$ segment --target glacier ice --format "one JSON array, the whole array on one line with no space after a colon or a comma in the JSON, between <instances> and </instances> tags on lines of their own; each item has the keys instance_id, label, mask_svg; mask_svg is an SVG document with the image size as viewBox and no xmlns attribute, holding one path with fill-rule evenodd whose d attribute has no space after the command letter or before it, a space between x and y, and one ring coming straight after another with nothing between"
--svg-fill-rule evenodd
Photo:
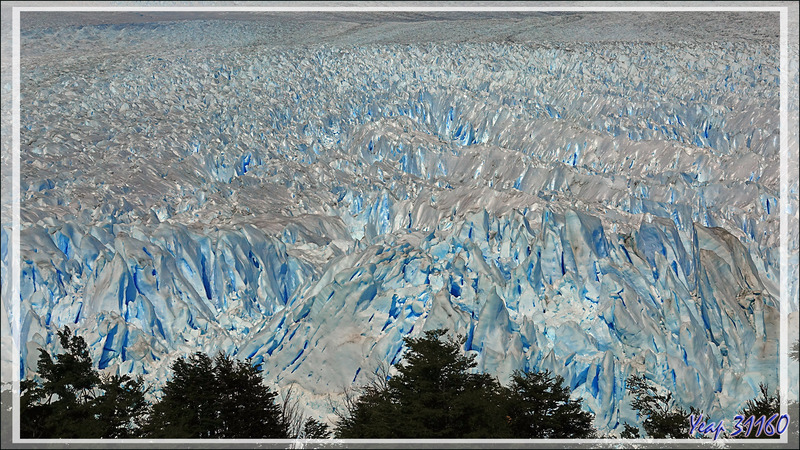
<instances>
[{"instance_id":1,"label":"glacier ice","mask_svg":"<svg viewBox=\"0 0 800 450\"><path fill-rule=\"evenodd\" d=\"M56 328L68 325L86 337L96 364L105 371L141 374L157 385L164 382L170 361L194 351L225 351L263 365L266 379L280 387L295 386L308 410L319 417L331 416L328 399L403 357L402 337L445 326L465 337L464 351L476 356L479 369L506 379L514 369L548 369L562 376L595 417L598 428L614 433L636 418L625 395L625 378L642 373L676 394L679 401L717 417L731 417L763 382L777 386L779 279L778 47L768 39L725 42L523 42L275 44L256 23L201 21L31 30L23 32L22 139L21 317L14 319L8 295L10 223L2 226L3 321L20 320L22 377L32 373L40 347L57 350ZM794 328L798 320L797 279L791 279L789 296ZM97 40L107 46L92 56L77 51ZM797 47L793 47L791 90L797 93ZM790 242L791 267L797 269L797 235ZM790 371L791 396L797 399L798 371ZM198 32L217 38L197 41Z\"/></svg>"}]
</instances>

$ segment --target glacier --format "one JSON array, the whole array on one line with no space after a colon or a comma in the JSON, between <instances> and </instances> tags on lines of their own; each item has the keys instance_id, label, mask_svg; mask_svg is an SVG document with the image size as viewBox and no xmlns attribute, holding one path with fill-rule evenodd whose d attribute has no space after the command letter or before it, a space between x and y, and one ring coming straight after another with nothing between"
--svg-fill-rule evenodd
<instances>
[{"instance_id":1,"label":"glacier","mask_svg":"<svg viewBox=\"0 0 800 450\"><path fill-rule=\"evenodd\" d=\"M549 370L562 376L604 433L618 434L624 422L638 423L624 390L627 376L643 373L679 400L716 418L732 418L763 382L778 386L780 245L779 48L764 19L765 35L713 39L689 32L674 39L633 34L592 40L576 30L601 23L589 13L575 20L529 13L514 26L545 24L565 28L543 40L520 33L509 39L496 37L509 27L507 17L471 24L486 33L477 38L447 37L439 27L462 23L447 19L409 19L412 39L403 34L403 24L383 17L374 33L340 15L320 22L275 18L224 20L212 18L78 26L34 18L22 30L20 299L9 298L11 225L4 209L2 233L3 322L21 324L21 377L33 375L40 347L57 352L56 329L68 325L86 338L99 370L140 375L157 387L165 383L171 361L195 351L227 352L263 365L265 379L281 391L293 385L309 414L330 422L332 405L348 387L365 383L379 370L403 359L403 337L442 327L465 336L464 351L476 357L479 369L506 381L514 370ZM790 148L797 149L797 45L790 47ZM789 203L794 224L788 245L792 274L798 267L796 154ZM798 282L789 276L790 340L798 340ZM790 399L798 399L798 369L790 367ZM680 16L695 27L725 24L733 13L707 23ZM9 367L8 328L4 328L4 381ZM20 317L13 317L12 302L20 300Z\"/></svg>"}]
</instances>

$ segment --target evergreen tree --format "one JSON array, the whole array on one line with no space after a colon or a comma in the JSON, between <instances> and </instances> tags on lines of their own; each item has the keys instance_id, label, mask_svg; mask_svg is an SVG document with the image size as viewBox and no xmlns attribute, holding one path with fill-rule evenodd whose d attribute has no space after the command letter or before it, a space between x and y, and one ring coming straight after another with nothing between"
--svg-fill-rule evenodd
<instances>
[{"instance_id":1,"label":"evergreen tree","mask_svg":"<svg viewBox=\"0 0 800 450\"><path fill-rule=\"evenodd\" d=\"M98 388L104 393L95 398L90 406L95 419L95 425L96 431L93 435L105 438L135 438L140 437L140 431L147 413L149 412L149 404L145 399L146 389L141 378L134 379L127 375L111 375L102 377Z\"/></svg>"},{"instance_id":2,"label":"evergreen tree","mask_svg":"<svg viewBox=\"0 0 800 450\"><path fill-rule=\"evenodd\" d=\"M213 423L216 419L213 404L215 394L214 389L213 369L212 360L206 355L199 352L187 358L180 358L171 365L172 377L162 389L163 395L162 399L154 405L146 428L148 436L163 438L196 438L211 437Z\"/></svg>"},{"instance_id":3,"label":"evergreen tree","mask_svg":"<svg viewBox=\"0 0 800 450\"><path fill-rule=\"evenodd\" d=\"M37 366L39 376L42 380L41 384L31 380L27 380L21 384L21 415L21 437L58 438L77 438L96 437L89 434L96 428L91 424L90 403L94 398L94 389L99 381L99 376L93 368L84 338L73 334L68 327L58 332L61 345L66 352L54 358L44 349L39 349L40 354Z\"/></svg>"},{"instance_id":4,"label":"evergreen tree","mask_svg":"<svg viewBox=\"0 0 800 450\"><path fill-rule=\"evenodd\" d=\"M628 423L624 423L624 427L621 433L620 437L623 439L639 439L640 437L639 429L633 426Z\"/></svg>"},{"instance_id":5,"label":"evergreen tree","mask_svg":"<svg viewBox=\"0 0 800 450\"><path fill-rule=\"evenodd\" d=\"M307 439L328 439L332 437L332 435L328 425L318 421L312 418L308 418L304 423L303 428L303 437Z\"/></svg>"},{"instance_id":6,"label":"evergreen tree","mask_svg":"<svg viewBox=\"0 0 800 450\"><path fill-rule=\"evenodd\" d=\"M561 376L552 376L548 370L544 372L515 372L512 377L508 407L511 430L515 438L591 438L595 436L595 431L592 425L593 414L581 410L582 402L570 400L570 390L563 385L564 381Z\"/></svg>"},{"instance_id":7,"label":"evergreen tree","mask_svg":"<svg viewBox=\"0 0 800 450\"><path fill-rule=\"evenodd\" d=\"M423 337L404 339L409 351L404 362L396 367L398 374L387 381L377 380L364 388L358 398L347 401L346 411L340 417L337 429L337 436L345 438L478 438L510 436L504 412L503 391L497 380L486 374L469 373L476 365L473 357L463 356L460 351L460 342L450 339L445 341L441 340L447 330L427 331Z\"/></svg>"},{"instance_id":8,"label":"evergreen tree","mask_svg":"<svg viewBox=\"0 0 800 450\"><path fill-rule=\"evenodd\" d=\"M25 438L113 438L134 436L141 420L147 412L147 405L144 399L145 390L140 379L134 380L127 376L112 376L101 379L97 371L93 368L85 340L66 327L57 333L65 353L53 357L45 350L41 348L37 368L41 383L30 379L21 382L21 436Z\"/></svg>"},{"instance_id":9,"label":"evergreen tree","mask_svg":"<svg viewBox=\"0 0 800 450\"><path fill-rule=\"evenodd\" d=\"M659 394L656 386L643 376L631 376L627 381L627 389L634 398L631 403L632 408L638 411L640 417L645 417L643 427L648 436L652 438L663 438L684 439L689 437L690 428L689 419L690 413L676 405L671 393ZM626 435L633 435L633 427L626 427ZM693 409L691 413L697 413Z\"/></svg>"},{"instance_id":10,"label":"evergreen tree","mask_svg":"<svg viewBox=\"0 0 800 450\"><path fill-rule=\"evenodd\" d=\"M149 436L164 438L288 438L288 429L282 419L280 407L275 404L276 394L263 384L260 368L245 362L237 361L220 352L213 362L208 355L198 352L188 358L181 358L172 365L173 376L163 388L163 398L154 406L146 428Z\"/></svg>"},{"instance_id":11,"label":"evergreen tree","mask_svg":"<svg viewBox=\"0 0 800 450\"><path fill-rule=\"evenodd\" d=\"M361 388L357 394L350 392L345 392L345 400L344 411L334 409L339 418L336 429L336 436L342 438L401 438L405 435L395 421L400 414L400 401L394 391L389 389L385 379L374 379L371 384L369 384Z\"/></svg>"},{"instance_id":12,"label":"evergreen tree","mask_svg":"<svg viewBox=\"0 0 800 450\"><path fill-rule=\"evenodd\" d=\"M345 411L341 414L336 435L343 438L585 438L596 435L592 425L593 415L581 410L582 401L572 401L561 377L548 373L514 373L510 388L502 387L494 377L487 374L471 373L476 366L474 357L461 355L459 342L453 339L441 340L447 330L427 331L422 338L405 338L408 353L402 363L397 366L397 375L390 379L378 378L362 389L358 397L348 395L345 400Z\"/></svg>"},{"instance_id":13,"label":"evergreen tree","mask_svg":"<svg viewBox=\"0 0 800 450\"><path fill-rule=\"evenodd\" d=\"M20 436L23 438L47 438L68 437L57 434L54 429L55 424L52 418L55 414L55 406L45 401L49 397L37 382L31 379L21 380L20 386L21 390L20 399Z\"/></svg>"},{"instance_id":14,"label":"evergreen tree","mask_svg":"<svg viewBox=\"0 0 800 450\"><path fill-rule=\"evenodd\" d=\"M461 354L461 342L451 338L445 342L439 339L445 335L445 330L427 331L424 337L405 339L409 352L403 363L397 367L398 374L389 380L388 385L399 401L405 437L428 438L464 438L497 437L506 433L507 422L503 420L501 388L496 379L487 374L477 374L468 372L477 365L473 357L467 357Z\"/></svg>"}]
</instances>

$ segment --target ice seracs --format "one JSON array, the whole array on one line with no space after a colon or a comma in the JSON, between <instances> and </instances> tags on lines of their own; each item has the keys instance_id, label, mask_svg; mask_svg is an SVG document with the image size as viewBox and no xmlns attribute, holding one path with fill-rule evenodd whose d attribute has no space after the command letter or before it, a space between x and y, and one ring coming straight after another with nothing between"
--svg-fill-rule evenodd
<instances>
[{"instance_id":1,"label":"ice seracs","mask_svg":"<svg viewBox=\"0 0 800 450\"><path fill-rule=\"evenodd\" d=\"M636 419L625 396L625 379L642 373L676 394L677 399L716 417L731 417L763 382L778 385L778 48L768 43L659 43L605 42L555 44L485 43L294 47L246 46L227 36L231 48L211 54L173 43L165 54L140 47L90 63L36 65L37 51L23 59L22 108L22 376L34 369L39 347L56 349L55 329L67 325L85 336L100 369L139 374L159 386L172 359L196 351L225 351L263 365L266 378L280 386L295 385L309 411L320 417L331 414L327 397L403 358L402 337L444 327L465 336L464 350L477 356L478 368L505 379L516 369L548 369L562 377L595 415L599 429L614 432ZM199 27L226 36L219 21L154 26L148 39L167 39L186 27ZM47 31L25 33L25 48L34 49L51 38ZM97 33L108 39L121 30L113 27L102 30L63 29L67 36ZM9 228L3 227L3 279L7 280ZM4 321L12 319L4 281ZM794 399L798 373L790 371ZM797 240L789 244L796 267ZM124 44L111 38L112 50Z\"/></svg>"}]
</instances>

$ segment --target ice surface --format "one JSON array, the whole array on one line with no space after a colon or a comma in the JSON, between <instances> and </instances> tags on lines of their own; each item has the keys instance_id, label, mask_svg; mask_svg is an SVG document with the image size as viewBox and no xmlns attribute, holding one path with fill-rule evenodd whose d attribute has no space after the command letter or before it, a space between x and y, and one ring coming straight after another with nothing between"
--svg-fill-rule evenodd
<instances>
[{"instance_id":1,"label":"ice surface","mask_svg":"<svg viewBox=\"0 0 800 450\"><path fill-rule=\"evenodd\" d=\"M445 326L466 337L464 350L477 357L478 369L506 378L516 369L548 369L561 375L594 414L598 428L613 432L636 419L624 394L626 377L642 373L676 394L679 401L717 417L731 417L763 382L778 386L779 236L778 46L762 37L714 42L609 40L368 43L358 46L335 37L293 45L255 23L198 20L147 24L34 29L23 32L21 302L23 376L35 368L38 346L57 350L56 328L68 325L86 337L98 368L113 372L143 374L151 383L163 384L171 360L194 351L226 351L264 365L266 379L280 387L295 385L310 413L330 416L328 397L403 357L402 337ZM3 320L13 321L8 294L10 225L2 228ZM797 326L797 279L790 281L791 320ZM797 268L797 236L789 244L792 267ZM797 93L797 57L793 46L792 89ZM797 398L798 371L791 370L791 397ZM105 46L91 53L77 51L99 41Z\"/></svg>"}]
</instances>

